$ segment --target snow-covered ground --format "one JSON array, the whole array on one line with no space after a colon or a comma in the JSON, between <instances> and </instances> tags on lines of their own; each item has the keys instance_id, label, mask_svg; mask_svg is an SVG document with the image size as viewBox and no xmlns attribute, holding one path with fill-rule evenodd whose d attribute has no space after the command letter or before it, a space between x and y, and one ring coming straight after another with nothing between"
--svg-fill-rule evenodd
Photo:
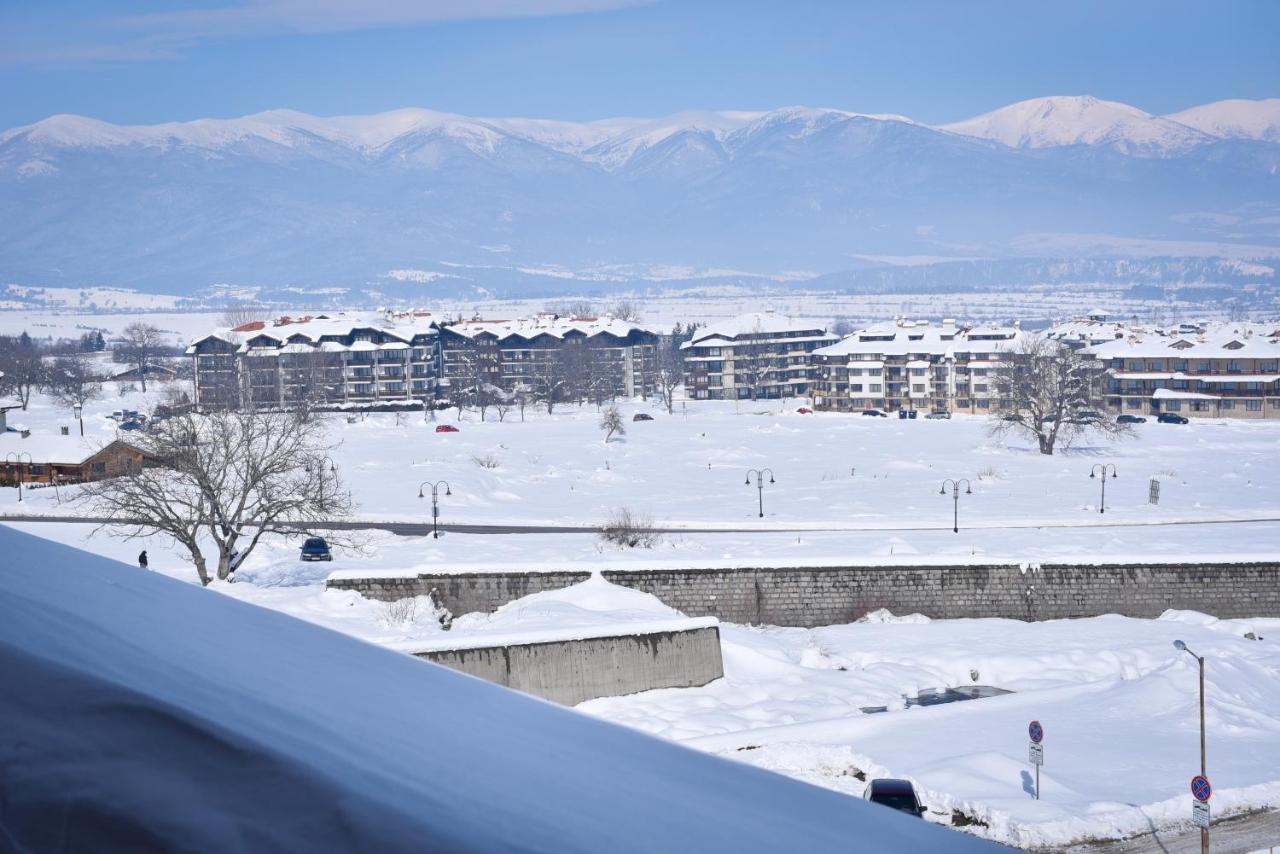
<instances>
[{"instance_id":1,"label":"snow-covered ground","mask_svg":"<svg viewBox=\"0 0 1280 854\"><path fill-rule=\"evenodd\" d=\"M653 598L594 580L578 587L519 600L493 615L462 616L447 637L425 598L406 610L322 587L328 572L410 573L520 564L597 567L607 562L650 563L1030 561L1276 557L1280 522L1231 520L1280 518L1280 422L1195 422L1187 426L1139 424L1134 438L1117 444L1089 441L1067 453L1044 458L1024 443L992 440L978 418L939 422L798 414L791 403L693 404L671 417L654 405L626 404L624 412L651 412L654 422L628 422L625 440L603 444L594 407L510 415L501 423L467 413L457 434L437 434L421 414L331 418L338 474L354 491L361 516L373 520L428 520L429 500L416 498L420 481L448 479L453 495L441 499L444 522L592 524L625 505L675 527L745 529L750 532L670 532L655 549L616 551L589 534L397 536L378 530L338 533L333 564L299 564L296 540L269 539L248 559L235 584L214 584L215 591L396 649L498 640L549 631L578 632L682 619ZM863 776L902 775L915 780L940 822L956 811L986 824L968 830L1019 845L1051 846L1189 823L1186 781L1198 768L1195 672L1190 658L1171 647L1177 637L1208 658L1209 764L1216 813L1280 805L1280 620L1219 621L1186 612L1154 620L1107 617L1030 624L1004 620L929 621L878 616L867 622L809 630L721 625L726 676L709 686L588 702L582 711L851 794L861 794ZM194 571L160 538L123 542L82 523L39 522L13 526L131 563L144 546L155 571L194 583ZM994 685L1014 694L942 707L902 709L904 694L971 683ZM1041 802L1028 795L1025 726L1036 717L1048 731ZM2 512L67 513L50 489L38 489L18 508L12 489L0 494ZM85 431L104 441L116 434L101 412L143 402L134 392L93 405ZM961 496L961 534L950 532L952 500L937 493L945 477L969 477L974 494ZM12 419L49 432L68 419L41 399ZM756 518L757 490L743 483L746 468L771 466L778 482L765 488L765 519ZM1116 463L1120 476L1107 484L1107 513L1096 512L1100 482L1087 476L1096 462ZM1152 477L1162 482L1160 505L1146 503ZM859 708L883 705L889 712L865 716ZM435 417L456 424L452 410Z\"/></svg>"}]
</instances>

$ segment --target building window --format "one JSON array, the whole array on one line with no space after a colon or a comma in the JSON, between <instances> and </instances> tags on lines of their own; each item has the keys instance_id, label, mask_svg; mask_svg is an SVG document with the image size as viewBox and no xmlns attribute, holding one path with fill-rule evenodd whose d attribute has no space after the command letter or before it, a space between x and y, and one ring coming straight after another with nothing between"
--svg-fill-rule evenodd
<instances>
[{"instance_id":1,"label":"building window","mask_svg":"<svg viewBox=\"0 0 1280 854\"><path fill-rule=\"evenodd\" d=\"M1249 400L1245 402L1247 411L1262 411L1262 401L1258 400Z\"/></svg>"},{"instance_id":2,"label":"building window","mask_svg":"<svg viewBox=\"0 0 1280 854\"><path fill-rule=\"evenodd\" d=\"M990 401L986 399L982 399L977 401L977 408L982 409L988 409L990 406Z\"/></svg>"},{"instance_id":3,"label":"building window","mask_svg":"<svg viewBox=\"0 0 1280 854\"><path fill-rule=\"evenodd\" d=\"M1220 400L1220 408L1224 410L1229 410L1234 409L1234 401L1228 400Z\"/></svg>"},{"instance_id":4,"label":"building window","mask_svg":"<svg viewBox=\"0 0 1280 854\"><path fill-rule=\"evenodd\" d=\"M883 384L870 384L869 391L873 393L881 393L883 390Z\"/></svg>"},{"instance_id":5,"label":"building window","mask_svg":"<svg viewBox=\"0 0 1280 854\"><path fill-rule=\"evenodd\" d=\"M1137 409L1141 408L1142 403L1141 399L1137 398L1128 398L1126 401L1127 408L1132 409Z\"/></svg>"},{"instance_id":6,"label":"building window","mask_svg":"<svg viewBox=\"0 0 1280 854\"><path fill-rule=\"evenodd\" d=\"M106 470L106 466L105 462L93 462L90 467L91 473L94 474L104 474Z\"/></svg>"},{"instance_id":7,"label":"building window","mask_svg":"<svg viewBox=\"0 0 1280 854\"><path fill-rule=\"evenodd\" d=\"M1164 403L1164 408L1166 411L1175 412L1181 410L1181 402L1176 400L1169 400Z\"/></svg>"}]
</instances>

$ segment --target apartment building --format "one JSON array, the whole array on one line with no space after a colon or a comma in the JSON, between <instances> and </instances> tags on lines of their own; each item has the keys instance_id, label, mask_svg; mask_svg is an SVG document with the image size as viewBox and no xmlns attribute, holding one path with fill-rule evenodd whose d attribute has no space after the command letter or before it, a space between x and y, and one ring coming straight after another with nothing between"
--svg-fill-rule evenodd
<instances>
[{"instance_id":1,"label":"apartment building","mask_svg":"<svg viewBox=\"0 0 1280 854\"><path fill-rule=\"evenodd\" d=\"M435 400L439 383L439 334L435 323L428 312L387 312L364 315L334 314L256 321L205 336L189 345L185 353L193 359L195 403L198 408L236 407L250 403L262 407L287 407L304 403L326 405L354 405Z\"/></svg>"},{"instance_id":2,"label":"apartment building","mask_svg":"<svg viewBox=\"0 0 1280 854\"><path fill-rule=\"evenodd\" d=\"M837 341L838 337L810 321L797 320L769 311L746 314L698 329L690 340L682 344L686 394L692 399L751 399L802 396L808 393L811 380L812 354L818 349Z\"/></svg>"},{"instance_id":3,"label":"apartment building","mask_svg":"<svg viewBox=\"0 0 1280 854\"><path fill-rule=\"evenodd\" d=\"M610 317L564 317L549 312L512 320L466 320L439 326L442 386L451 393L485 384L509 393L521 388L540 394L555 394L562 399L581 397L600 399L645 396L656 391L656 367L660 335L633 322Z\"/></svg>"},{"instance_id":4,"label":"apartment building","mask_svg":"<svg viewBox=\"0 0 1280 854\"><path fill-rule=\"evenodd\" d=\"M897 320L858 330L837 343L813 351L815 408L834 411L857 411L865 409L943 411L955 413L989 414L997 403L989 378L1004 353L1016 347L1023 332L1016 326L959 326L950 318L935 326L926 321Z\"/></svg>"},{"instance_id":5,"label":"apartment building","mask_svg":"<svg viewBox=\"0 0 1280 854\"><path fill-rule=\"evenodd\" d=\"M1192 417L1238 418L1280 418L1280 328L1252 324L1236 323L1213 326L1186 325L1165 331L1134 332L1120 339L1096 345L1089 350L1105 368L1105 406L1113 414L1155 415L1165 411Z\"/></svg>"}]
</instances>

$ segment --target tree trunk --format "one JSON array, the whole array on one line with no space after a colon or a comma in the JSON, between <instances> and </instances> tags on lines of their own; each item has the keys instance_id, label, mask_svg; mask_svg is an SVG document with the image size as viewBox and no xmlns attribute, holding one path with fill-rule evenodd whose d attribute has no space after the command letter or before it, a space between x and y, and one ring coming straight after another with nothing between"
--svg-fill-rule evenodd
<instances>
[{"instance_id":1,"label":"tree trunk","mask_svg":"<svg viewBox=\"0 0 1280 854\"><path fill-rule=\"evenodd\" d=\"M1039 442L1039 450L1041 454L1048 455L1052 455L1054 452L1054 444L1053 437L1044 435L1038 436Z\"/></svg>"},{"instance_id":2,"label":"tree trunk","mask_svg":"<svg viewBox=\"0 0 1280 854\"><path fill-rule=\"evenodd\" d=\"M201 553L196 550L192 550L192 559L202 586L207 587L210 582L210 578L208 574L206 561Z\"/></svg>"}]
</instances>

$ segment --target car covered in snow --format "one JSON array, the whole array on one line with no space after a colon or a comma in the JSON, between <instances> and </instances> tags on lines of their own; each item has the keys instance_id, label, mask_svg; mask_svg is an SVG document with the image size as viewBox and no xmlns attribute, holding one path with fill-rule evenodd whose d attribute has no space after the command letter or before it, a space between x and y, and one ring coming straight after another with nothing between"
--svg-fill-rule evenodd
<instances>
[{"instance_id":1,"label":"car covered in snow","mask_svg":"<svg viewBox=\"0 0 1280 854\"><path fill-rule=\"evenodd\" d=\"M301 548L300 560L305 561L332 561L332 556L330 549L326 541L320 537L309 537L304 542Z\"/></svg>"},{"instance_id":2,"label":"car covered in snow","mask_svg":"<svg viewBox=\"0 0 1280 854\"><path fill-rule=\"evenodd\" d=\"M1116 417L1116 423L1127 424L1133 424L1146 423L1147 419L1145 417L1128 414L1122 414Z\"/></svg>"},{"instance_id":3,"label":"car covered in snow","mask_svg":"<svg viewBox=\"0 0 1280 854\"><path fill-rule=\"evenodd\" d=\"M879 778L870 781L864 791L864 799L919 817L926 813L926 808L919 801L910 780Z\"/></svg>"},{"instance_id":4,"label":"car covered in snow","mask_svg":"<svg viewBox=\"0 0 1280 854\"><path fill-rule=\"evenodd\" d=\"M435 429L435 433L455 433L460 432L458 428L452 425L446 424L440 424Z\"/></svg>"},{"instance_id":5,"label":"car covered in snow","mask_svg":"<svg viewBox=\"0 0 1280 854\"><path fill-rule=\"evenodd\" d=\"M933 411L924 416L927 420L949 420L951 417L951 413L946 411Z\"/></svg>"},{"instance_id":6,"label":"car covered in snow","mask_svg":"<svg viewBox=\"0 0 1280 854\"><path fill-rule=\"evenodd\" d=\"M878 409L866 409L861 412L861 416L878 417L888 417L886 413Z\"/></svg>"},{"instance_id":7,"label":"car covered in snow","mask_svg":"<svg viewBox=\"0 0 1280 854\"><path fill-rule=\"evenodd\" d=\"M1161 412L1157 417L1158 423L1183 424L1190 423L1186 417L1173 413L1167 412Z\"/></svg>"}]
</instances>

